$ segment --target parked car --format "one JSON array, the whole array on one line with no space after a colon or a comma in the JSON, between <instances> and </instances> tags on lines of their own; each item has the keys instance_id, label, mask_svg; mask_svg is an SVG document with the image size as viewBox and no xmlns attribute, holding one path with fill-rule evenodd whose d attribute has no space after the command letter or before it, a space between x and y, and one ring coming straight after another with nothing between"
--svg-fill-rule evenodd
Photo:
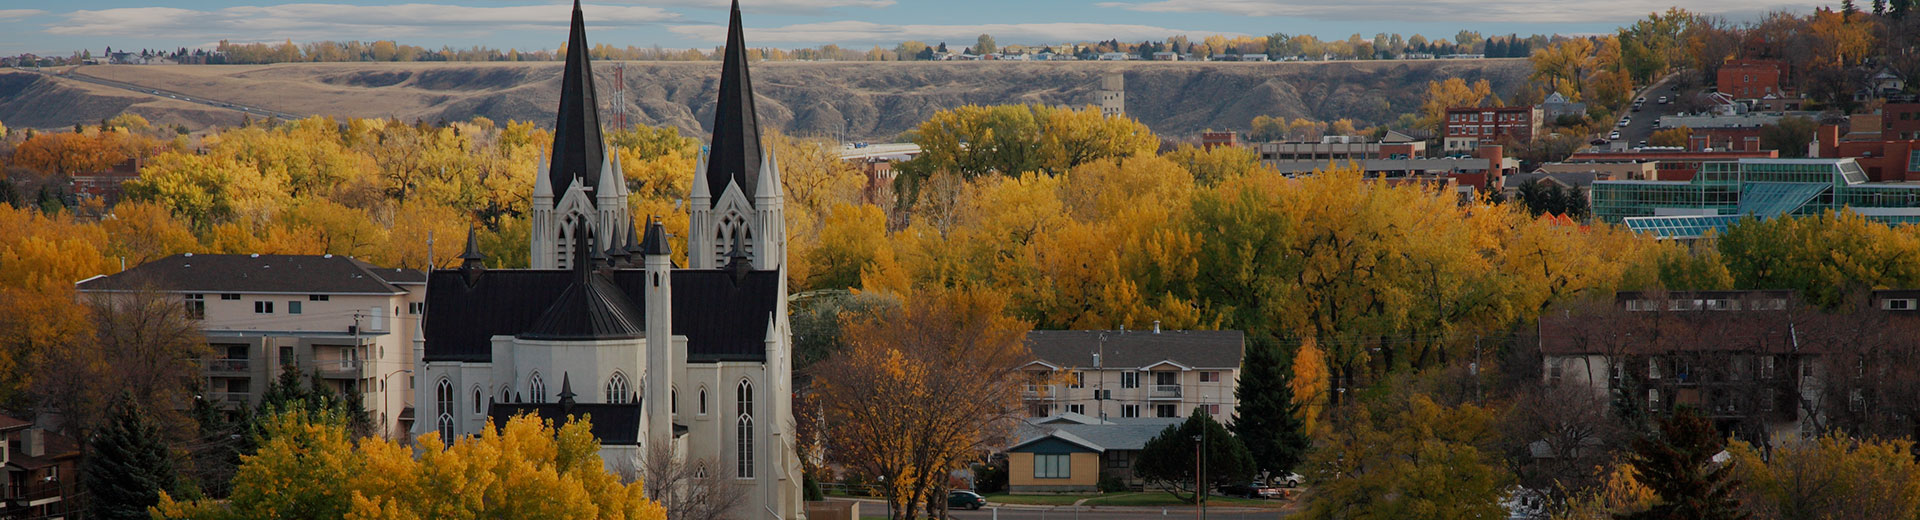
<instances>
[{"instance_id":1,"label":"parked car","mask_svg":"<svg viewBox=\"0 0 1920 520\"><path fill-rule=\"evenodd\" d=\"M1290 488L1298 487L1304 483L1305 477L1296 473L1289 473L1277 479L1281 485Z\"/></svg>"},{"instance_id":2,"label":"parked car","mask_svg":"<svg viewBox=\"0 0 1920 520\"><path fill-rule=\"evenodd\" d=\"M950 491L948 499L948 509L962 508L972 510L978 510L986 504L984 497L972 491L958 490Z\"/></svg>"},{"instance_id":3,"label":"parked car","mask_svg":"<svg viewBox=\"0 0 1920 520\"><path fill-rule=\"evenodd\" d=\"M1611 132L1608 136L1608 140L1619 140L1621 135L1620 132L1616 130Z\"/></svg>"},{"instance_id":4,"label":"parked car","mask_svg":"<svg viewBox=\"0 0 1920 520\"><path fill-rule=\"evenodd\" d=\"M1217 493L1226 496L1239 497L1251 499L1260 499L1275 498L1285 494L1282 490L1256 482L1244 482L1222 485L1216 488Z\"/></svg>"}]
</instances>

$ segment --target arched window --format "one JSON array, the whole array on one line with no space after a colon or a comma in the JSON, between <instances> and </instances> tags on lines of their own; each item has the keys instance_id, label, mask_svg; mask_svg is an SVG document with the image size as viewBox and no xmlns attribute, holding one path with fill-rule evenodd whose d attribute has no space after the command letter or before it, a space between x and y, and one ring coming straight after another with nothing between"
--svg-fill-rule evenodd
<instances>
[{"instance_id":1,"label":"arched window","mask_svg":"<svg viewBox=\"0 0 1920 520\"><path fill-rule=\"evenodd\" d=\"M477 384L472 390L474 415L475 413L477 415L483 413L483 402L481 389Z\"/></svg>"},{"instance_id":2,"label":"arched window","mask_svg":"<svg viewBox=\"0 0 1920 520\"><path fill-rule=\"evenodd\" d=\"M616 371L605 385L605 402L615 404L624 404L629 402L630 394L630 389L628 381L625 375Z\"/></svg>"},{"instance_id":3,"label":"arched window","mask_svg":"<svg viewBox=\"0 0 1920 520\"><path fill-rule=\"evenodd\" d=\"M743 479L753 479L753 458L755 437L753 419L753 396L752 385L749 380L742 379L737 388L737 454L738 470L737 477Z\"/></svg>"},{"instance_id":4,"label":"arched window","mask_svg":"<svg viewBox=\"0 0 1920 520\"><path fill-rule=\"evenodd\" d=\"M529 402L534 403L546 403L546 390L543 380L539 374L536 372L529 377Z\"/></svg>"},{"instance_id":5,"label":"arched window","mask_svg":"<svg viewBox=\"0 0 1920 520\"><path fill-rule=\"evenodd\" d=\"M696 463L696 467L693 475L695 479L706 479L708 475L707 466L703 460Z\"/></svg>"},{"instance_id":6,"label":"arched window","mask_svg":"<svg viewBox=\"0 0 1920 520\"><path fill-rule=\"evenodd\" d=\"M438 415L437 421L439 434L443 443L451 444L455 434L453 421L454 403L454 391L449 379L443 378L437 383L436 394L436 411Z\"/></svg>"},{"instance_id":7,"label":"arched window","mask_svg":"<svg viewBox=\"0 0 1920 520\"><path fill-rule=\"evenodd\" d=\"M698 405L697 407L699 415L705 415L708 413L707 408L707 391L703 386L698 391L697 397L698 401Z\"/></svg>"},{"instance_id":8,"label":"arched window","mask_svg":"<svg viewBox=\"0 0 1920 520\"><path fill-rule=\"evenodd\" d=\"M506 403L511 402L511 385L502 385L500 389L499 403Z\"/></svg>"},{"instance_id":9,"label":"arched window","mask_svg":"<svg viewBox=\"0 0 1920 520\"><path fill-rule=\"evenodd\" d=\"M670 388L670 413L677 414L677 388Z\"/></svg>"}]
</instances>

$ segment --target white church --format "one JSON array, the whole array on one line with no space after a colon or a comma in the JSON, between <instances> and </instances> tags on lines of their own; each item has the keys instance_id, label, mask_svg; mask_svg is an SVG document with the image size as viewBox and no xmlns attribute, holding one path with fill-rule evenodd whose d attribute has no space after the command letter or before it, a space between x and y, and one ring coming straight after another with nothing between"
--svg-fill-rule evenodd
<instances>
[{"instance_id":1,"label":"white church","mask_svg":"<svg viewBox=\"0 0 1920 520\"><path fill-rule=\"evenodd\" d=\"M743 488L745 501L731 511L734 518L803 519L801 480L791 404L791 339L787 304L783 203L778 166L760 139L737 2L733 7L710 147L701 159L689 198L688 267L674 266L668 235L658 222L638 221L627 212L625 179L602 137L582 12L575 1L551 159L541 167L532 201L531 269L487 269L471 237L461 268L430 273L423 331L415 341L415 435L437 433L443 438L467 437L517 414L535 414L560 424L588 415L610 470L634 471L654 446L666 445L700 472L722 472Z\"/></svg>"}]
</instances>

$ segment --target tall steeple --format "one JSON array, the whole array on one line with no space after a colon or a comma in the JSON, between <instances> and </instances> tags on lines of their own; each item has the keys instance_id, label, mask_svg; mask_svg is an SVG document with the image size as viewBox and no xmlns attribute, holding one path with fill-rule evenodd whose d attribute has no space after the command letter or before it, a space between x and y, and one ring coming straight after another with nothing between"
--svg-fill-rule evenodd
<instances>
[{"instance_id":1,"label":"tall steeple","mask_svg":"<svg viewBox=\"0 0 1920 520\"><path fill-rule=\"evenodd\" d=\"M582 11L578 0L575 0L561 88L561 97L554 129L554 139L549 172L549 186L556 192L564 191L576 180L596 193L600 178L604 152L588 44L586 40Z\"/></svg>"},{"instance_id":2,"label":"tall steeple","mask_svg":"<svg viewBox=\"0 0 1920 520\"><path fill-rule=\"evenodd\" d=\"M749 72L738 0L733 0L713 130L705 176L709 191L715 203L725 191L729 182L736 184L749 201L753 200L758 183L762 151Z\"/></svg>"}]
</instances>

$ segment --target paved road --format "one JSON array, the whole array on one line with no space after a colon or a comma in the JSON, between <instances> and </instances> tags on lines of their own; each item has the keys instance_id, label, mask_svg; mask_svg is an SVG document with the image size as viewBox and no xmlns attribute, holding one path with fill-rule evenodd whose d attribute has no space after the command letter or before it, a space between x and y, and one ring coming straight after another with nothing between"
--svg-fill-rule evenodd
<instances>
[{"instance_id":1,"label":"paved road","mask_svg":"<svg viewBox=\"0 0 1920 520\"><path fill-rule=\"evenodd\" d=\"M1623 128L1616 125L1612 128L1619 131L1621 135L1619 139L1614 139L1609 149L1628 149L1638 146L1640 142L1650 138L1660 117L1677 113L1679 105L1676 100L1682 92L1668 90L1670 84L1675 81L1675 77L1670 75L1637 94L1636 97L1644 97L1646 101L1639 112L1628 111L1624 114L1632 117L1629 125ZM1669 100L1669 104L1659 104L1658 98L1665 95Z\"/></svg>"},{"instance_id":2,"label":"paved road","mask_svg":"<svg viewBox=\"0 0 1920 520\"><path fill-rule=\"evenodd\" d=\"M990 506L977 511L956 510L951 513L953 517L960 520L1194 520L1199 519L1192 507L1147 508L1143 507L1078 507L1010 506L996 507ZM1276 520L1284 517L1285 513L1278 510L1266 510L1247 508L1209 508L1204 520ZM877 501L862 501L860 516L874 517L887 515L884 503ZM834 501L844 501L849 499L829 498Z\"/></svg>"},{"instance_id":3,"label":"paved road","mask_svg":"<svg viewBox=\"0 0 1920 520\"><path fill-rule=\"evenodd\" d=\"M82 70L86 66L78 66L68 69L64 74L30 68L14 68L21 71L38 72L49 76L84 82L131 91L141 94L170 98L251 115L258 117L274 117L286 120L302 119L304 116L224 101L199 98L190 96L183 93L106 79L88 75Z\"/></svg>"}]
</instances>

